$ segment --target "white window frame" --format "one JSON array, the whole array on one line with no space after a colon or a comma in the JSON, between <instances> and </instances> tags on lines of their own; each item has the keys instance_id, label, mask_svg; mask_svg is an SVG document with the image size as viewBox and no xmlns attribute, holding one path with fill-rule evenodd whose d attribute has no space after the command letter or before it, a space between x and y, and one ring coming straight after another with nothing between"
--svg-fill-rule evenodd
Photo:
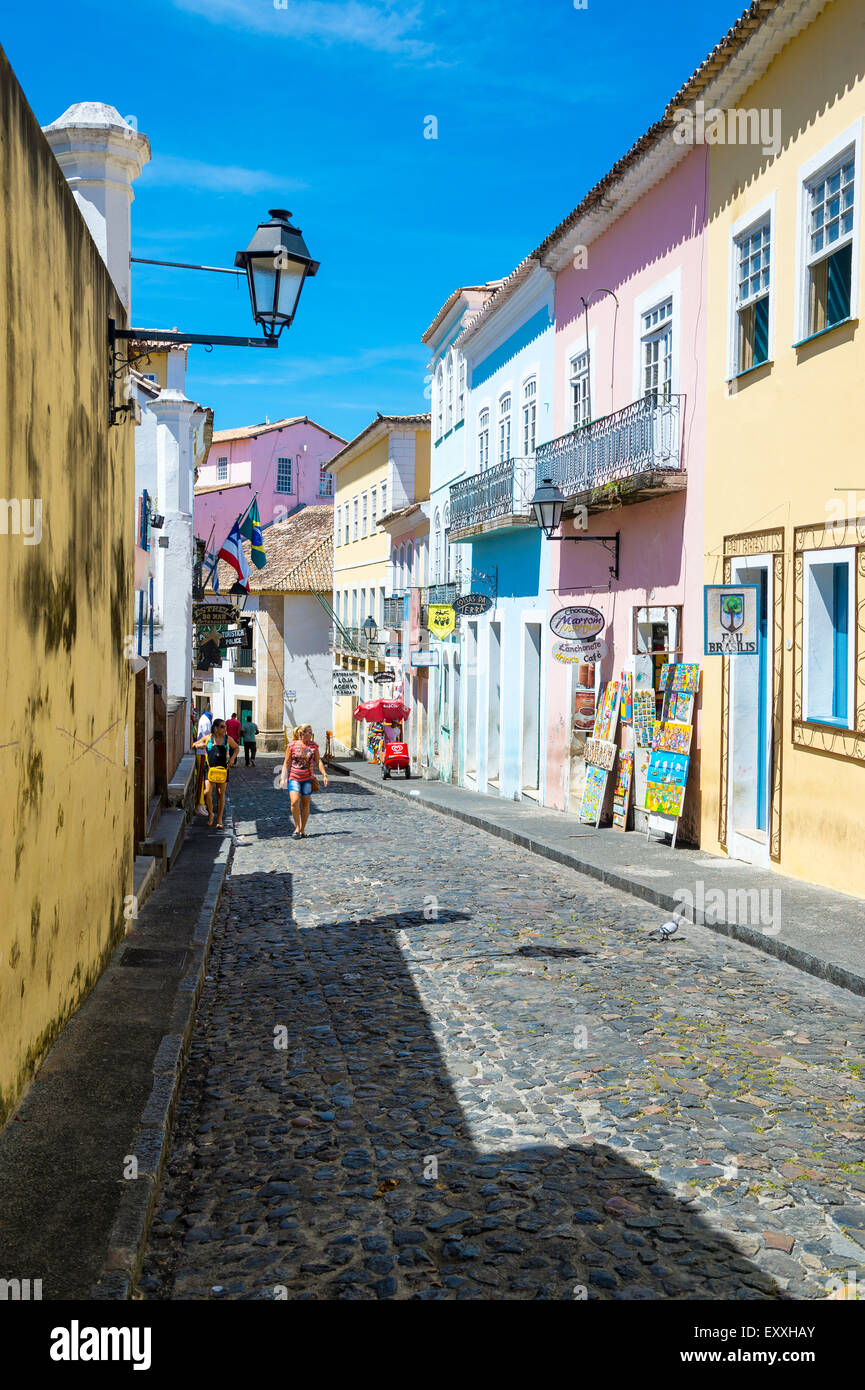
<instances>
[{"instance_id":1,"label":"white window frame","mask_svg":"<svg viewBox=\"0 0 865 1390\"><path fill-rule=\"evenodd\" d=\"M387 514L387 481L383 480L380 485L381 513L383 519Z\"/></svg>"},{"instance_id":2,"label":"white window frame","mask_svg":"<svg viewBox=\"0 0 865 1390\"><path fill-rule=\"evenodd\" d=\"M341 507L337 505L334 509L334 528L335 546L339 547L341 543Z\"/></svg>"},{"instance_id":3,"label":"white window frame","mask_svg":"<svg viewBox=\"0 0 865 1390\"><path fill-rule=\"evenodd\" d=\"M490 419L491 412L489 404L485 404L478 412L478 430L477 435L478 449L477 456L478 472L484 471L489 465L489 441Z\"/></svg>"},{"instance_id":4,"label":"white window frame","mask_svg":"<svg viewBox=\"0 0 865 1390\"><path fill-rule=\"evenodd\" d=\"M457 354L457 394L456 423L462 422L465 418L467 371L466 358L461 354Z\"/></svg>"},{"instance_id":5,"label":"white window frame","mask_svg":"<svg viewBox=\"0 0 865 1390\"><path fill-rule=\"evenodd\" d=\"M676 267L664 277L649 287L635 299L633 307L633 402L643 399L643 316L653 308L672 298L672 316L671 395L678 395L680 391L680 368L681 338L682 272L681 267Z\"/></svg>"},{"instance_id":6,"label":"white window frame","mask_svg":"<svg viewBox=\"0 0 865 1390\"><path fill-rule=\"evenodd\" d=\"M356 495L352 500L352 541L356 543L359 539L359 497Z\"/></svg>"},{"instance_id":7,"label":"white window frame","mask_svg":"<svg viewBox=\"0 0 865 1390\"><path fill-rule=\"evenodd\" d=\"M374 487L370 489L370 535L377 534L378 500L378 488Z\"/></svg>"},{"instance_id":8,"label":"white window frame","mask_svg":"<svg viewBox=\"0 0 865 1390\"><path fill-rule=\"evenodd\" d=\"M368 497L368 493L365 489L361 496L361 539L366 538L368 534L368 514L369 510Z\"/></svg>"},{"instance_id":9,"label":"white window frame","mask_svg":"<svg viewBox=\"0 0 865 1390\"><path fill-rule=\"evenodd\" d=\"M229 461L227 456L218 457L217 464L217 472L216 476L217 482L223 482L228 481L229 472L228 465Z\"/></svg>"},{"instance_id":10,"label":"white window frame","mask_svg":"<svg viewBox=\"0 0 865 1390\"><path fill-rule=\"evenodd\" d=\"M435 411L436 429L435 438L439 440L443 437L444 403L444 375L443 366L440 360L436 369L435 381L436 389Z\"/></svg>"},{"instance_id":11,"label":"white window frame","mask_svg":"<svg viewBox=\"0 0 865 1390\"><path fill-rule=\"evenodd\" d=\"M532 370L520 383L520 434L521 458L528 458L535 452L537 445L538 413L538 403L539 399L537 370ZM531 432L531 439L529 439L529 427Z\"/></svg>"},{"instance_id":12,"label":"white window frame","mask_svg":"<svg viewBox=\"0 0 865 1390\"><path fill-rule=\"evenodd\" d=\"M586 426L593 419L592 402L592 361L591 350L584 345L568 355L568 377L570 412L569 429L573 431ZM581 394L581 400L588 405L587 419L576 420L576 404L575 387L578 381L585 384L587 391ZM578 371L575 370L575 363L584 361L585 366Z\"/></svg>"},{"instance_id":13,"label":"white window frame","mask_svg":"<svg viewBox=\"0 0 865 1390\"><path fill-rule=\"evenodd\" d=\"M512 391L508 388L500 394L498 402L498 461L503 464L512 456ZM504 402L508 403L505 410Z\"/></svg>"},{"instance_id":14,"label":"white window frame","mask_svg":"<svg viewBox=\"0 0 865 1390\"><path fill-rule=\"evenodd\" d=\"M805 721L851 729L855 727L856 625L856 547L841 547L830 550L810 551L803 554L802 625L802 647L803 717ZM847 718L845 724L839 724L833 715L812 713L810 705L809 676L810 666L809 660L811 617L811 572L816 566L846 563L848 568L847 703Z\"/></svg>"},{"instance_id":15,"label":"white window frame","mask_svg":"<svg viewBox=\"0 0 865 1390\"><path fill-rule=\"evenodd\" d=\"M854 186L856 190L854 205L850 307L850 320L858 318L860 244L861 239L862 147L863 118L862 116L799 168L797 177L799 206L796 234L796 270L794 290L794 324L797 344L811 336L809 325L809 306L810 266L822 257L810 258L809 250L810 189L821 173L835 163L847 149L852 147L854 155Z\"/></svg>"},{"instance_id":16,"label":"white window frame","mask_svg":"<svg viewBox=\"0 0 865 1390\"><path fill-rule=\"evenodd\" d=\"M283 495L293 495L294 491L294 459L290 456L277 456L276 485L275 491ZM288 480L289 486L285 488L280 487L280 466L284 464L288 464Z\"/></svg>"},{"instance_id":17,"label":"white window frame","mask_svg":"<svg viewBox=\"0 0 865 1390\"><path fill-rule=\"evenodd\" d=\"M443 535L440 509L436 508L434 520L434 558L433 573L431 577L433 585L441 582L442 536Z\"/></svg>"},{"instance_id":18,"label":"white window frame","mask_svg":"<svg viewBox=\"0 0 865 1390\"><path fill-rule=\"evenodd\" d=\"M728 327L726 378L728 383L743 372L738 363L739 324L738 284L739 246L743 239L768 222L769 228L770 246L769 308L768 313L768 354L766 366L774 361L775 308L776 304L776 258L777 192L772 192L733 223L729 230Z\"/></svg>"},{"instance_id":19,"label":"white window frame","mask_svg":"<svg viewBox=\"0 0 865 1390\"><path fill-rule=\"evenodd\" d=\"M344 529L343 542L347 546L350 542L350 505L347 500L343 508L343 525Z\"/></svg>"},{"instance_id":20,"label":"white window frame","mask_svg":"<svg viewBox=\"0 0 865 1390\"><path fill-rule=\"evenodd\" d=\"M445 372L445 405L444 412L445 432L449 433L454 423L454 356L452 350L448 354Z\"/></svg>"},{"instance_id":21,"label":"white window frame","mask_svg":"<svg viewBox=\"0 0 865 1390\"><path fill-rule=\"evenodd\" d=\"M410 539L406 544L406 580L405 587L409 590L413 585L413 574L414 554L415 554L413 542Z\"/></svg>"}]
</instances>

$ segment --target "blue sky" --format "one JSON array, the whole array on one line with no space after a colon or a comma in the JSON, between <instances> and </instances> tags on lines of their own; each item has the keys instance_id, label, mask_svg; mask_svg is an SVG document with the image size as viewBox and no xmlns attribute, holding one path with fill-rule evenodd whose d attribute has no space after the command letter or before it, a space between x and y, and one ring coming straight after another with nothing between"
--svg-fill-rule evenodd
<instances>
[{"instance_id":1,"label":"blue sky","mask_svg":"<svg viewBox=\"0 0 865 1390\"><path fill-rule=\"evenodd\" d=\"M77 100L102 100L135 117L154 154L134 188L133 254L229 266L269 207L289 207L321 269L304 291L295 324L274 351L192 348L188 392L215 410L217 428L303 414L349 438L375 414L426 410L422 334L455 285L503 277L556 225L645 129L743 10L745 0L669 0L663 7L640 0L591 0L579 11L571 0L462 0L444 5L431 0L152 0L145 6L46 0L6 9L2 41L36 116L45 125ZM243 335L254 332L245 285L223 276L134 266L132 325ZM424 139L424 117L437 117L438 139Z\"/></svg>"}]
</instances>

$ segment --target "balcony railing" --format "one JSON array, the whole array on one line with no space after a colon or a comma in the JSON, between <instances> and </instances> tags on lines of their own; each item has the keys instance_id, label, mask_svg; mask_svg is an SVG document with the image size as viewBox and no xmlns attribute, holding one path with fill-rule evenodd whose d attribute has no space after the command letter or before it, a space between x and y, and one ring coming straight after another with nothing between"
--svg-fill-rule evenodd
<instances>
[{"instance_id":1,"label":"balcony railing","mask_svg":"<svg viewBox=\"0 0 865 1390\"><path fill-rule=\"evenodd\" d=\"M539 447L536 456L536 479L538 483L548 478L568 497L590 492L607 484L636 478L640 475L658 473L682 474L680 408L682 396L674 395L665 401L648 396Z\"/></svg>"},{"instance_id":2,"label":"balcony railing","mask_svg":"<svg viewBox=\"0 0 865 1390\"><path fill-rule=\"evenodd\" d=\"M422 588L421 593L421 603L425 608L432 604L452 604L461 592L461 585L459 581L438 584Z\"/></svg>"},{"instance_id":3,"label":"balcony railing","mask_svg":"<svg viewBox=\"0 0 865 1390\"><path fill-rule=\"evenodd\" d=\"M450 486L450 531L457 532L505 517L513 516L532 517L531 500L534 490L534 458L512 458L455 483Z\"/></svg>"}]
</instances>

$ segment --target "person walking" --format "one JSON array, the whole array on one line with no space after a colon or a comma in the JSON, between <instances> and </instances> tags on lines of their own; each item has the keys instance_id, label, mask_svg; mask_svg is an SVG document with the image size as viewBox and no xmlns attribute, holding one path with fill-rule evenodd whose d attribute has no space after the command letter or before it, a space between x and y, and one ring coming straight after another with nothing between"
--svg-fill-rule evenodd
<instances>
[{"instance_id":1,"label":"person walking","mask_svg":"<svg viewBox=\"0 0 865 1390\"><path fill-rule=\"evenodd\" d=\"M197 727L192 734L192 748L196 750L194 798L196 814L203 816L207 814L205 798L205 793L207 770L207 760L197 741L209 737L212 725L212 715L207 704L198 719Z\"/></svg>"},{"instance_id":2,"label":"person walking","mask_svg":"<svg viewBox=\"0 0 865 1390\"><path fill-rule=\"evenodd\" d=\"M229 768L234 765L240 745L227 733L225 720L217 719L213 722L211 733L196 741L194 748L204 747L208 765L205 786L205 799L208 810L208 825L212 826L214 822L213 793L215 787L217 794L216 829L223 829L223 819Z\"/></svg>"},{"instance_id":3,"label":"person walking","mask_svg":"<svg viewBox=\"0 0 865 1390\"><path fill-rule=\"evenodd\" d=\"M310 812L312 791L319 789L314 771L314 764L317 759L324 785L328 787L328 779L318 744L314 741L312 727L308 724L294 728L292 741L287 746L280 779L280 787L289 786L292 814L295 826L293 839L306 838L306 827Z\"/></svg>"},{"instance_id":4,"label":"person walking","mask_svg":"<svg viewBox=\"0 0 865 1390\"><path fill-rule=\"evenodd\" d=\"M226 721L226 728L229 735L239 745L241 741L241 725L236 711Z\"/></svg>"},{"instance_id":5,"label":"person walking","mask_svg":"<svg viewBox=\"0 0 865 1390\"><path fill-rule=\"evenodd\" d=\"M245 767L255 766L258 727L249 715L244 722L242 729L242 739L245 755Z\"/></svg>"},{"instance_id":6,"label":"person walking","mask_svg":"<svg viewBox=\"0 0 865 1390\"><path fill-rule=\"evenodd\" d=\"M205 735L209 736L212 726L212 715L207 705L199 717L197 729L197 738L201 740Z\"/></svg>"}]
</instances>

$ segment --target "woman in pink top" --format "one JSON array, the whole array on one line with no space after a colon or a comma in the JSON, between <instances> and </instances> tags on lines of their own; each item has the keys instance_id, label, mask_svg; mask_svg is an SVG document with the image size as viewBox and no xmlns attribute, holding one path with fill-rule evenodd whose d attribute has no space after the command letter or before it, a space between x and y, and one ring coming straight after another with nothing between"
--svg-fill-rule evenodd
<instances>
[{"instance_id":1,"label":"woman in pink top","mask_svg":"<svg viewBox=\"0 0 865 1390\"><path fill-rule=\"evenodd\" d=\"M292 815L296 826L293 838L306 838L306 825L309 818L313 786L314 764L317 759L324 786L328 786L328 780L318 745L313 739L313 732L310 725L295 727L293 737L287 747L280 779L280 788L289 785Z\"/></svg>"}]
</instances>

